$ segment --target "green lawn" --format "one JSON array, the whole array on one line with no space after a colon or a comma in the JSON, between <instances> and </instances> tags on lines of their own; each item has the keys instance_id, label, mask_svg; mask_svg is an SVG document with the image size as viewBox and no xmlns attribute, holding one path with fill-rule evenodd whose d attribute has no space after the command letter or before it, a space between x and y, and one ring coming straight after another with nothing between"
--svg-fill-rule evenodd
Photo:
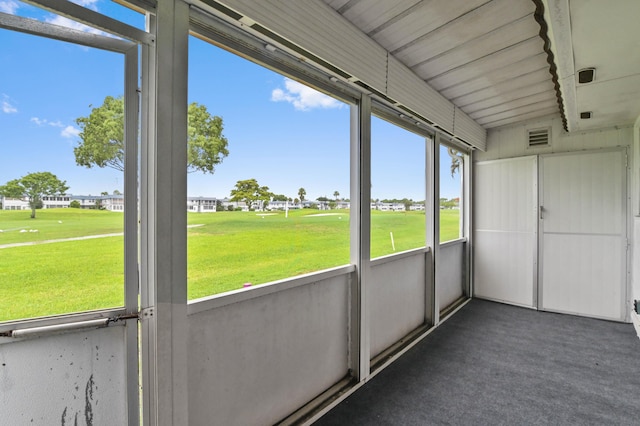
<instances>
[{"instance_id":1,"label":"green lawn","mask_svg":"<svg viewBox=\"0 0 640 426\"><path fill-rule=\"evenodd\" d=\"M195 226L188 229L188 292L191 299L240 288L247 282L255 285L349 263L349 211L324 211L306 210L290 211L288 219L284 213L264 214L253 212L221 212L210 214L188 214L188 223ZM123 302L123 236L116 236L89 240L71 241L0 249L0 321L121 306ZM37 219L30 219L27 211L0 211L0 245L20 242L37 241L122 232L123 213L71 209L39 210ZM393 253L390 233L393 233L396 252L424 246L425 217L423 212L374 212L371 221L371 256L377 257ZM441 211L442 241L458 237L458 210ZM21 228L35 230L39 232L20 232Z\"/></svg>"}]
</instances>

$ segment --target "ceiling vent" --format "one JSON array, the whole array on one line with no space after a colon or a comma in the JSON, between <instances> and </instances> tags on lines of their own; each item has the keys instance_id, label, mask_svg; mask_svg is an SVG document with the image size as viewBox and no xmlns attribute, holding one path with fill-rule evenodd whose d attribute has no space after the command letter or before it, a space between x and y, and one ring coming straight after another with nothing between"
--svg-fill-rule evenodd
<instances>
[{"instance_id":1,"label":"ceiling vent","mask_svg":"<svg viewBox=\"0 0 640 426\"><path fill-rule=\"evenodd\" d=\"M527 131L528 135L527 139L528 147L533 147L550 146L550 128L544 128L542 129L530 129Z\"/></svg>"},{"instance_id":2,"label":"ceiling vent","mask_svg":"<svg viewBox=\"0 0 640 426\"><path fill-rule=\"evenodd\" d=\"M578 82L581 84L588 83L592 82L595 78L595 68L584 68L586 69L579 70L578 73Z\"/></svg>"},{"instance_id":3,"label":"ceiling vent","mask_svg":"<svg viewBox=\"0 0 640 426\"><path fill-rule=\"evenodd\" d=\"M590 119L592 116L592 112L588 111L586 112L580 112L580 118L583 119Z\"/></svg>"}]
</instances>

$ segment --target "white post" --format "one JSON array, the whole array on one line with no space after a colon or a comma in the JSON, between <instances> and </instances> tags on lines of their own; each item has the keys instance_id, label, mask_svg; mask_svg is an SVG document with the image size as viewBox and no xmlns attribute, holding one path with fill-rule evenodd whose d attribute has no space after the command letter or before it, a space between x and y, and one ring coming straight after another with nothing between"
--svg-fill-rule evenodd
<instances>
[{"instance_id":1,"label":"white post","mask_svg":"<svg viewBox=\"0 0 640 426\"><path fill-rule=\"evenodd\" d=\"M351 199L350 229L351 261L356 267L351 287L351 349L350 366L356 378L360 381L365 380L370 375L370 322L369 305L370 257L371 183L371 99L366 95L362 95L359 105L351 107L351 185L350 189Z\"/></svg>"},{"instance_id":2,"label":"white post","mask_svg":"<svg viewBox=\"0 0 640 426\"><path fill-rule=\"evenodd\" d=\"M152 33L156 34L155 46L144 50L143 77L144 116L146 121L143 131L142 185L141 190L141 279L142 330L143 418L145 425L188 425L187 372L187 323L186 224L187 155L186 151L187 119L187 66L189 18L189 5L181 0L164 0L157 2L156 16L148 15L148 24Z\"/></svg>"}]
</instances>

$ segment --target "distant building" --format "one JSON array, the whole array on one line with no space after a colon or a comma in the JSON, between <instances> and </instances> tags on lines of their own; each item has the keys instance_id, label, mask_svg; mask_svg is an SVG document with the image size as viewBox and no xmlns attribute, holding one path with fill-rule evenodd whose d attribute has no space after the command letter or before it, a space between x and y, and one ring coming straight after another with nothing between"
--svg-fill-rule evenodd
<instances>
[{"instance_id":1,"label":"distant building","mask_svg":"<svg viewBox=\"0 0 640 426\"><path fill-rule=\"evenodd\" d=\"M31 210L28 202L22 199L18 199L3 197L1 197L2 203L2 210Z\"/></svg>"},{"instance_id":2,"label":"distant building","mask_svg":"<svg viewBox=\"0 0 640 426\"><path fill-rule=\"evenodd\" d=\"M187 197L187 211L189 212L208 213L217 211L217 199L209 197Z\"/></svg>"},{"instance_id":3,"label":"distant building","mask_svg":"<svg viewBox=\"0 0 640 426\"><path fill-rule=\"evenodd\" d=\"M80 209L100 209L119 212L124 212L124 196L120 194L121 195L112 194L114 195L102 195L98 196L86 195L71 195L70 197L71 201L76 201L80 203Z\"/></svg>"}]
</instances>

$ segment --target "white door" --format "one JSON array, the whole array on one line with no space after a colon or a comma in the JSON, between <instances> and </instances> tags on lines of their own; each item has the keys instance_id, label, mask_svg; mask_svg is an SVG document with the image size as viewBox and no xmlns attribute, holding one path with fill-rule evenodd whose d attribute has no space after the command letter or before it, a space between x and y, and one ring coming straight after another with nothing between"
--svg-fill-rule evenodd
<instances>
[{"instance_id":1,"label":"white door","mask_svg":"<svg viewBox=\"0 0 640 426\"><path fill-rule=\"evenodd\" d=\"M474 296L527 307L535 307L537 291L537 204L537 156L517 158L476 163L474 169L474 232L473 236L474 252Z\"/></svg>"},{"instance_id":2,"label":"white door","mask_svg":"<svg viewBox=\"0 0 640 426\"><path fill-rule=\"evenodd\" d=\"M541 156L539 161L540 195L539 233L540 237L539 288L539 309L624 321L624 303L626 292L626 155L623 150L600 151Z\"/></svg>"}]
</instances>

